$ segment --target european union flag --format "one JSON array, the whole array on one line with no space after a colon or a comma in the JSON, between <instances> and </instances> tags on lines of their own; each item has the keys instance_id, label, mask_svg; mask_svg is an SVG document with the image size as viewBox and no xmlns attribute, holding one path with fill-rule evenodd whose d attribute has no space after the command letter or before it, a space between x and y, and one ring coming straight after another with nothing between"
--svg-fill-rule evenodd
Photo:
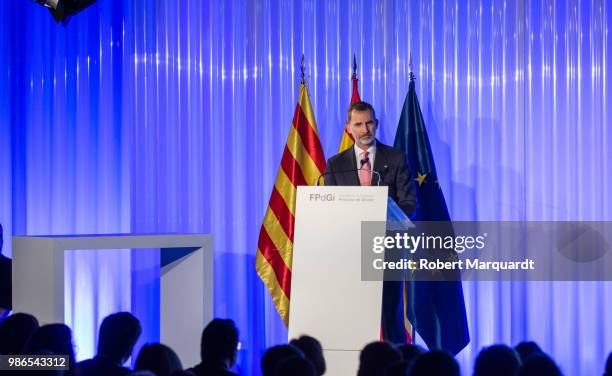
<instances>
[{"instance_id":1,"label":"european union flag","mask_svg":"<svg viewBox=\"0 0 612 376\"><path fill-rule=\"evenodd\" d=\"M461 281L407 281L407 314L410 321L430 349L436 348L445 350L455 355L469 343L469 333ZM417 205L412 221L451 221L442 191L439 184L432 152L424 121L416 93L413 73L411 71L408 93L404 103L393 147L404 151L407 163L412 173L416 177Z\"/></svg>"}]
</instances>

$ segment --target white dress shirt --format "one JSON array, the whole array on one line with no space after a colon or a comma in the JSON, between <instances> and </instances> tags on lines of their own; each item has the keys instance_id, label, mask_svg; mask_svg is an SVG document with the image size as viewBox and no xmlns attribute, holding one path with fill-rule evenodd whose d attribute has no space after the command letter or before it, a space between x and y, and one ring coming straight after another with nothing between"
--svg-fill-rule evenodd
<instances>
[{"instance_id":1,"label":"white dress shirt","mask_svg":"<svg viewBox=\"0 0 612 376\"><path fill-rule=\"evenodd\" d=\"M354 144L354 150L356 158L356 164L357 164L356 168L359 169L362 167L361 162L364 158L364 153L365 151L358 147L357 144ZM376 151L376 141L374 141L371 146L367 149L368 154L368 158L371 168L371 170L373 170Z\"/></svg>"}]
</instances>

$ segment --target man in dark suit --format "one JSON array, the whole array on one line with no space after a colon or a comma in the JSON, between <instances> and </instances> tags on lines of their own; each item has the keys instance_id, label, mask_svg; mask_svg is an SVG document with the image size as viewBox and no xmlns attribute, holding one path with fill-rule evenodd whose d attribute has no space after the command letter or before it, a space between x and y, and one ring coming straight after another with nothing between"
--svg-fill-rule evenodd
<instances>
[{"instance_id":1,"label":"man in dark suit","mask_svg":"<svg viewBox=\"0 0 612 376\"><path fill-rule=\"evenodd\" d=\"M398 205L406 215L410 216L416 207L416 189L414 185L414 180L408 168L403 152L381 143L375 137L378 124L374 109L368 102L356 102L349 106L346 123L346 129L353 137L355 142L354 146L330 158L327 163L325 177L325 185L351 186L360 185L364 186L373 185L388 186L388 194ZM395 343L401 343L406 341L403 308L403 289L404 285L402 281L384 281L381 322L381 333L384 340Z\"/></svg>"},{"instance_id":2,"label":"man in dark suit","mask_svg":"<svg viewBox=\"0 0 612 376\"><path fill-rule=\"evenodd\" d=\"M416 197L414 181L407 166L403 152L381 143L375 137L378 123L373 106L366 102L357 102L351 104L348 111L346 122L346 129L353 137L355 141L354 146L330 158L327 163L325 177L325 185L334 186L380 185L389 187L389 195L408 216L413 212L416 206Z\"/></svg>"}]
</instances>

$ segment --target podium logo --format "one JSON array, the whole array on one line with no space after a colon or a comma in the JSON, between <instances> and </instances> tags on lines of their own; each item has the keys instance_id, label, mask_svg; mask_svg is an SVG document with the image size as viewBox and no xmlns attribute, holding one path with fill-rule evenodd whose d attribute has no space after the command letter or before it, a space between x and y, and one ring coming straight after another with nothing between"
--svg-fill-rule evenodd
<instances>
[{"instance_id":1,"label":"podium logo","mask_svg":"<svg viewBox=\"0 0 612 376\"><path fill-rule=\"evenodd\" d=\"M323 201L321 202L335 201L335 195L330 193L331 194L309 194L309 201Z\"/></svg>"}]
</instances>

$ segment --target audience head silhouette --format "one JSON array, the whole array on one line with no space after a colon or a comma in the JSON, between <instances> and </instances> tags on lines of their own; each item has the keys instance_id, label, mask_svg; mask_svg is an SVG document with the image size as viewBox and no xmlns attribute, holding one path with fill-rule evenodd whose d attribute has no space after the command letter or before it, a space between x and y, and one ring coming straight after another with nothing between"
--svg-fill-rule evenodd
<instances>
[{"instance_id":1,"label":"audience head silhouette","mask_svg":"<svg viewBox=\"0 0 612 376\"><path fill-rule=\"evenodd\" d=\"M411 376L430 376L434 375L439 376L459 376L460 372L459 365L451 355L445 351L433 350L419 356L414 363L411 372Z\"/></svg>"},{"instance_id":2,"label":"audience head silhouette","mask_svg":"<svg viewBox=\"0 0 612 376\"><path fill-rule=\"evenodd\" d=\"M72 336L70 328L64 324L50 324L39 327L29 339L24 349L24 354L36 354L45 355L49 354L62 355L68 355L70 363L74 365L74 350L72 340Z\"/></svg>"},{"instance_id":3,"label":"audience head silhouette","mask_svg":"<svg viewBox=\"0 0 612 376\"><path fill-rule=\"evenodd\" d=\"M145 344L141 349L136 360L134 369L138 371L142 371L149 370L157 376L168 376L177 371L182 370L182 365L176 353L169 347L159 343L154 344Z\"/></svg>"},{"instance_id":4,"label":"audience head silhouette","mask_svg":"<svg viewBox=\"0 0 612 376\"><path fill-rule=\"evenodd\" d=\"M405 376L409 375L409 371L412 363L408 361L403 360L391 364L386 368L382 374L384 376Z\"/></svg>"},{"instance_id":5,"label":"audience head silhouette","mask_svg":"<svg viewBox=\"0 0 612 376\"><path fill-rule=\"evenodd\" d=\"M35 333L39 326L38 320L32 315L24 313L16 313L9 316L0 323L0 354L7 355L14 354L12 355L22 354L24 347L31 336Z\"/></svg>"},{"instance_id":6,"label":"audience head silhouette","mask_svg":"<svg viewBox=\"0 0 612 376\"><path fill-rule=\"evenodd\" d=\"M523 364L519 371L518 376L561 376L562 374L560 370L553 360L550 357L543 353L538 354L534 354L528 357Z\"/></svg>"},{"instance_id":7,"label":"audience head silhouette","mask_svg":"<svg viewBox=\"0 0 612 376\"><path fill-rule=\"evenodd\" d=\"M48 374L90 376L147 376L238 376L230 370L236 361L239 333L233 321L228 319L214 319L203 330L201 340L201 363L185 371L177 354L168 346L158 343L144 345L137 356L133 371L122 366L130 355L141 333L141 326L137 318L127 312L120 312L106 316L99 329L97 356L74 365L74 352L71 329L63 324L51 324L40 326L34 316L24 313L13 314L0 322L0 355L22 354L43 355L68 355L71 369ZM438 350L427 351L417 345L401 345L397 347L389 342L371 342L363 348L359 357L358 376L460 376L460 369L458 363L449 352ZM482 348L475 361L472 376L563 376L559 366L533 342L522 342L514 349L502 344ZM287 343L268 348L261 359L262 376L320 376L326 372L326 364L321 344L317 339L309 336L302 336ZM607 359L603 376L612 376L612 352Z\"/></svg>"},{"instance_id":8,"label":"audience head silhouette","mask_svg":"<svg viewBox=\"0 0 612 376\"><path fill-rule=\"evenodd\" d=\"M372 342L363 348L360 354L359 363L358 376L371 376L382 375L386 368L393 363L400 361L402 358L401 353L392 344L385 342Z\"/></svg>"},{"instance_id":9,"label":"audience head silhouette","mask_svg":"<svg viewBox=\"0 0 612 376\"><path fill-rule=\"evenodd\" d=\"M204 363L204 361L213 363L218 362L225 362L227 367L231 367L235 363L238 344L239 333L232 319L214 319L206 326L202 333L201 342L201 358Z\"/></svg>"},{"instance_id":10,"label":"audience head silhouette","mask_svg":"<svg viewBox=\"0 0 612 376\"><path fill-rule=\"evenodd\" d=\"M515 349L519 356L522 364L527 358L532 355L539 354L543 354L543 352L539 346L535 342L531 341L522 342L515 346Z\"/></svg>"},{"instance_id":11,"label":"audience head silhouette","mask_svg":"<svg viewBox=\"0 0 612 376\"><path fill-rule=\"evenodd\" d=\"M296 356L290 357L283 360L278 363L274 370L274 376L285 376L289 375L294 376L316 376L317 374L314 366L308 359Z\"/></svg>"},{"instance_id":12,"label":"audience head silhouette","mask_svg":"<svg viewBox=\"0 0 612 376\"><path fill-rule=\"evenodd\" d=\"M286 359L298 357L299 358L304 358L304 355L300 349L292 345L286 344L288 345L280 345L274 346L268 349L264 354L261 361L262 372L263 376L274 376L276 367Z\"/></svg>"},{"instance_id":13,"label":"audience head silhouette","mask_svg":"<svg viewBox=\"0 0 612 376\"><path fill-rule=\"evenodd\" d=\"M302 351L304 355L312 364L315 367L316 375L323 375L326 370L326 363L323 354L322 346L318 340L310 336L305 335L295 339L291 340L290 344L298 348Z\"/></svg>"},{"instance_id":14,"label":"audience head silhouette","mask_svg":"<svg viewBox=\"0 0 612 376\"><path fill-rule=\"evenodd\" d=\"M119 365L124 363L130 356L134 346L140 335L142 330L139 320L129 312L119 312L108 316L104 319L100 327L98 342L98 350L97 355L105 357Z\"/></svg>"},{"instance_id":15,"label":"audience head silhouette","mask_svg":"<svg viewBox=\"0 0 612 376\"><path fill-rule=\"evenodd\" d=\"M403 360L404 360L412 364L417 357L427 351L424 348L418 345L412 344L403 344L397 347L400 352L401 352Z\"/></svg>"},{"instance_id":16,"label":"audience head silhouette","mask_svg":"<svg viewBox=\"0 0 612 376\"><path fill-rule=\"evenodd\" d=\"M605 367L604 376L612 376L612 351L608 356Z\"/></svg>"},{"instance_id":17,"label":"audience head silhouette","mask_svg":"<svg viewBox=\"0 0 612 376\"><path fill-rule=\"evenodd\" d=\"M473 376L512 376L516 374L521 364L520 359L515 350L505 345L495 345L482 349L476 359Z\"/></svg>"}]
</instances>

